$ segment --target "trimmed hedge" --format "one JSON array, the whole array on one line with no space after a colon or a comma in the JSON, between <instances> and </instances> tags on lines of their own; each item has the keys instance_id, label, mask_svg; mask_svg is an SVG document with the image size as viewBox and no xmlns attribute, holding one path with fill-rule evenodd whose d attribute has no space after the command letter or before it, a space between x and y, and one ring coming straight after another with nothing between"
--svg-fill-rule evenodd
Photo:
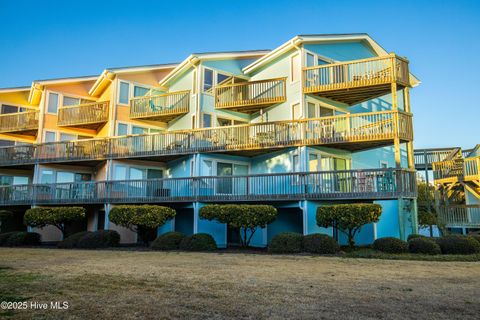
<instances>
[{"instance_id":1,"label":"trimmed hedge","mask_svg":"<svg viewBox=\"0 0 480 320\"><path fill-rule=\"evenodd\" d=\"M188 236L182 239L179 246L179 250L192 251L212 251L217 249L217 245L214 239L210 234L203 233L199 233L191 236Z\"/></svg>"},{"instance_id":2,"label":"trimmed hedge","mask_svg":"<svg viewBox=\"0 0 480 320\"><path fill-rule=\"evenodd\" d=\"M6 245L9 246L28 246L39 245L41 240L41 238L40 234L33 232L17 232L13 234L6 240Z\"/></svg>"},{"instance_id":3,"label":"trimmed hedge","mask_svg":"<svg viewBox=\"0 0 480 320\"><path fill-rule=\"evenodd\" d=\"M427 238L426 236L418 234L410 234L407 239L407 241L409 241L413 239L420 238Z\"/></svg>"},{"instance_id":4,"label":"trimmed hedge","mask_svg":"<svg viewBox=\"0 0 480 320\"><path fill-rule=\"evenodd\" d=\"M66 238L62 241L57 244L57 247L60 248L66 249L71 248L76 248L78 245L79 240L89 233L92 233L89 231L84 231L80 232L73 234Z\"/></svg>"},{"instance_id":5,"label":"trimmed hedge","mask_svg":"<svg viewBox=\"0 0 480 320\"><path fill-rule=\"evenodd\" d=\"M7 245L7 242L10 236L13 236L11 235L18 233L16 232L9 232L5 233L1 233L0 236L0 246L4 246Z\"/></svg>"},{"instance_id":6,"label":"trimmed hedge","mask_svg":"<svg viewBox=\"0 0 480 320\"><path fill-rule=\"evenodd\" d=\"M162 235L161 235L154 240L151 244L151 248L155 250L178 250L180 246L181 241L186 237L183 233L179 232L168 232Z\"/></svg>"},{"instance_id":7,"label":"trimmed hedge","mask_svg":"<svg viewBox=\"0 0 480 320\"><path fill-rule=\"evenodd\" d=\"M440 247L443 254L472 254L480 252L480 243L474 238L470 236L456 235L448 235L438 239L438 243Z\"/></svg>"},{"instance_id":8,"label":"trimmed hedge","mask_svg":"<svg viewBox=\"0 0 480 320\"><path fill-rule=\"evenodd\" d=\"M323 234L315 233L317 234L311 234L303 237L303 248L305 252L323 254L334 254L340 250L340 247L337 241L333 237Z\"/></svg>"},{"instance_id":9,"label":"trimmed hedge","mask_svg":"<svg viewBox=\"0 0 480 320\"><path fill-rule=\"evenodd\" d=\"M389 253L404 253L408 252L408 243L404 241L397 238L391 237L383 237L385 238L380 238L375 240L373 244L373 248L378 251Z\"/></svg>"},{"instance_id":10,"label":"trimmed hedge","mask_svg":"<svg viewBox=\"0 0 480 320\"><path fill-rule=\"evenodd\" d=\"M77 245L78 248L99 248L114 247L118 245L120 241L120 236L118 232L111 230L98 230L100 231L90 232L86 234L78 240Z\"/></svg>"},{"instance_id":11,"label":"trimmed hedge","mask_svg":"<svg viewBox=\"0 0 480 320\"><path fill-rule=\"evenodd\" d=\"M303 235L299 233L289 232L283 232L275 236L271 241L268 247L268 251L272 253L298 253L302 252L303 246Z\"/></svg>"},{"instance_id":12,"label":"trimmed hedge","mask_svg":"<svg viewBox=\"0 0 480 320\"><path fill-rule=\"evenodd\" d=\"M410 253L421 254L425 254L434 255L441 254L441 250L439 245L437 244L435 240L424 237L414 237L408 241L408 248Z\"/></svg>"}]
</instances>

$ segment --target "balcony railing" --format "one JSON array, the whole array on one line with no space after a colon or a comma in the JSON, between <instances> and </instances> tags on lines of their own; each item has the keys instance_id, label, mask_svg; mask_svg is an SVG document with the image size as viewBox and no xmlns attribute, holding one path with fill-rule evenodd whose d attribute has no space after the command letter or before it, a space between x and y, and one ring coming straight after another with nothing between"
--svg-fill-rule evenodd
<instances>
[{"instance_id":1,"label":"balcony railing","mask_svg":"<svg viewBox=\"0 0 480 320\"><path fill-rule=\"evenodd\" d=\"M220 85L215 88L215 105L216 109L225 109L248 113L252 113L257 111L261 108L286 101L286 78L280 78L276 79L272 79L231 84Z\"/></svg>"},{"instance_id":2,"label":"balcony railing","mask_svg":"<svg viewBox=\"0 0 480 320\"><path fill-rule=\"evenodd\" d=\"M468 181L473 180L480 181L480 156L476 156L478 157L466 158L464 161L464 179Z\"/></svg>"},{"instance_id":3,"label":"balcony railing","mask_svg":"<svg viewBox=\"0 0 480 320\"><path fill-rule=\"evenodd\" d=\"M410 85L409 76L408 61L393 54L387 56L322 65L304 68L303 73L303 79L304 83L303 88L304 93L312 94L316 94L351 105L383 95L389 92L391 83L396 83L403 87Z\"/></svg>"},{"instance_id":4,"label":"balcony railing","mask_svg":"<svg viewBox=\"0 0 480 320\"><path fill-rule=\"evenodd\" d=\"M109 101L98 102L92 103L61 107L58 111L58 126L71 126L91 128L95 129L99 127L103 124L107 122L109 118L108 109L109 111Z\"/></svg>"},{"instance_id":5,"label":"balcony railing","mask_svg":"<svg viewBox=\"0 0 480 320\"><path fill-rule=\"evenodd\" d=\"M135 119L143 118L153 120L157 120L167 122L181 115L189 112L190 91L181 91L175 92L151 96L138 97L130 100L130 118Z\"/></svg>"},{"instance_id":6,"label":"balcony railing","mask_svg":"<svg viewBox=\"0 0 480 320\"><path fill-rule=\"evenodd\" d=\"M451 205L447 206L439 206L438 219L448 227L465 227L480 228L480 205Z\"/></svg>"},{"instance_id":7,"label":"balcony railing","mask_svg":"<svg viewBox=\"0 0 480 320\"><path fill-rule=\"evenodd\" d=\"M37 110L30 110L32 111L27 111L15 113L1 114L0 117L0 133L22 133L36 135L38 129L39 113Z\"/></svg>"},{"instance_id":8,"label":"balcony railing","mask_svg":"<svg viewBox=\"0 0 480 320\"><path fill-rule=\"evenodd\" d=\"M440 162L445 160L450 155L452 151L457 148L439 148L437 149L416 149L414 152L415 165L417 169L426 169L424 168L431 169L433 162Z\"/></svg>"},{"instance_id":9,"label":"balcony railing","mask_svg":"<svg viewBox=\"0 0 480 320\"><path fill-rule=\"evenodd\" d=\"M455 181L462 180L464 175L464 158L457 158L455 159L438 162L433 162L433 171L434 179L436 183L449 182L449 181L453 182Z\"/></svg>"},{"instance_id":10,"label":"balcony railing","mask_svg":"<svg viewBox=\"0 0 480 320\"><path fill-rule=\"evenodd\" d=\"M64 204L85 203L126 203L204 201L252 201L303 200L386 199L402 197L416 197L416 191L415 172L407 170L385 169L368 169L364 170L355 170L291 173L267 174L255 175L176 178L90 182L83 182L10 186L0 186L0 205Z\"/></svg>"},{"instance_id":11,"label":"balcony railing","mask_svg":"<svg viewBox=\"0 0 480 320\"><path fill-rule=\"evenodd\" d=\"M251 124L180 131L169 131L158 133L96 139L47 143L25 147L0 147L0 165L8 165L49 162L137 157L162 156L179 155L200 152L222 152L270 150L293 146L312 145L322 145L340 148L353 151L362 149L391 144L397 134L403 142L413 139L411 114L402 112L385 111L381 112L343 115L321 118Z\"/></svg>"}]
</instances>

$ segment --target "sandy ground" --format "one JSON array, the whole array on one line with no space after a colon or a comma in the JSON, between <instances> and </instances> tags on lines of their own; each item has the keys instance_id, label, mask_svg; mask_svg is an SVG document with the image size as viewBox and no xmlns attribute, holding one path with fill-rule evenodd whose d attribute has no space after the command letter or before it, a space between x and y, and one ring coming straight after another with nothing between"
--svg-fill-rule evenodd
<instances>
[{"instance_id":1,"label":"sandy ground","mask_svg":"<svg viewBox=\"0 0 480 320\"><path fill-rule=\"evenodd\" d=\"M57 301L69 301L68 310L34 310L0 311L2 315L16 318L115 319L155 318L214 319L236 318L255 319L435 319L478 319L480 315L480 262L442 262L400 261L327 257L259 255L206 253L178 253L119 251L92 251L44 249L13 249L1 248L0 253L0 300L20 300L44 302Z\"/></svg>"}]
</instances>

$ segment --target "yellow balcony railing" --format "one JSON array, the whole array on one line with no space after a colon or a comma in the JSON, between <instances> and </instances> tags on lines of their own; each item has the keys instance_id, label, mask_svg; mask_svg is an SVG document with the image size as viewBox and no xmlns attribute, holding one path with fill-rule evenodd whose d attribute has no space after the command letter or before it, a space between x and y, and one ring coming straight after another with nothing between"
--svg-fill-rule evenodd
<instances>
[{"instance_id":1,"label":"yellow balcony railing","mask_svg":"<svg viewBox=\"0 0 480 320\"><path fill-rule=\"evenodd\" d=\"M215 105L216 109L225 109L248 113L253 113L264 107L279 103L286 101L286 78L279 78L273 79L221 85L215 88Z\"/></svg>"},{"instance_id":2,"label":"yellow balcony railing","mask_svg":"<svg viewBox=\"0 0 480 320\"><path fill-rule=\"evenodd\" d=\"M31 111L19 112L15 113L1 114L0 117L0 133L20 133L36 135L38 128L39 113L36 109Z\"/></svg>"},{"instance_id":3,"label":"yellow balcony railing","mask_svg":"<svg viewBox=\"0 0 480 320\"><path fill-rule=\"evenodd\" d=\"M303 92L309 94L314 94L351 105L377 97L388 93L391 89L391 84L396 83L401 87L410 86L409 75L408 61L393 54L387 56L322 65L304 68L303 73Z\"/></svg>"},{"instance_id":4,"label":"yellow balcony railing","mask_svg":"<svg viewBox=\"0 0 480 320\"><path fill-rule=\"evenodd\" d=\"M58 111L58 126L71 126L91 128L97 128L108 121L109 116L108 112L109 108L109 101L98 102L78 105L60 107Z\"/></svg>"},{"instance_id":5,"label":"yellow balcony railing","mask_svg":"<svg viewBox=\"0 0 480 320\"><path fill-rule=\"evenodd\" d=\"M467 158L465 159L464 164L464 179L468 181L474 180L479 181L480 181L480 156L476 156L478 157Z\"/></svg>"},{"instance_id":6,"label":"yellow balcony railing","mask_svg":"<svg viewBox=\"0 0 480 320\"><path fill-rule=\"evenodd\" d=\"M190 91L180 91L151 96L138 97L130 100L130 118L135 119L141 118L151 120L155 120L167 122L179 116L189 112L190 96Z\"/></svg>"}]
</instances>

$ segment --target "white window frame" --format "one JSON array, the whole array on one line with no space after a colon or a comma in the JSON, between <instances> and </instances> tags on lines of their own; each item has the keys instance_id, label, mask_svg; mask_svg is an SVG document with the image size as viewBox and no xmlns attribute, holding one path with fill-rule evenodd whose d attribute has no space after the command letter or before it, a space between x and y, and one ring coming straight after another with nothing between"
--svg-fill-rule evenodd
<instances>
[{"instance_id":1,"label":"white window frame","mask_svg":"<svg viewBox=\"0 0 480 320\"><path fill-rule=\"evenodd\" d=\"M150 93L145 96L147 96L151 95L151 91L156 89L161 90L161 88L160 87L156 87L149 85L143 84L138 82L125 80L121 79L118 79L118 89L117 100L117 104L123 106L128 106L130 105L130 101L134 98L134 88L137 87L142 87L150 90ZM120 102L120 83L124 83L129 85L128 96L128 103L126 104Z\"/></svg>"},{"instance_id":2,"label":"white window frame","mask_svg":"<svg viewBox=\"0 0 480 320\"><path fill-rule=\"evenodd\" d=\"M64 96L71 98L82 100L91 100L95 101L96 100L91 97L67 93L64 93L56 91L47 90L46 93L45 112L47 114L58 115L58 110L63 107ZM48 111L48 107L50 95L50 93L57 94L58 96L58 100L57 111L56 113Z\"/></svg>"},{"instance_id":3,"label":"white window frame","mask_svg":"<svg viewBox=\"0 0 480 320\"><path fill-rule=\"evenodd\" d=\"M134 123L130 122L116 120L115 131L115 136L118 137L118 130L119 124L123 124L127 125L127 136L134 135L133 133L132 135L132 130L133 126L140 127L148 130L145 134L156 134L151 132L151 130L154 130L165 131L165 129L161 127L158 127L141 124Z\"/></svg>"},{"instance_id":4,"label":"white window frame","mask_svg":"<svg viewBox=\"0 0 480 320\"><path fill-rule=\"evenodd\" d=\"M334 60L325 56L321 55L309 50L305 49L304 50L305 66L303 67L307 67L307 55L310 54L314 56L314 65L312 66L318 66L318 60L322 60L330 64L338 62Z\"/></svg>"},{"instance_id":5,"label":"white window frame","mask_svg":"<svg viewBox=\"0 0 480 320\"><path fill-rule=\"evenodd\" d=\"M345 160L347 165L346 166L348 169L345 170L350 170L352 166L351 160L352 161L351 157L339 155L319 150L315 149L309 149L307 153L307 161L309 161L309 155L311 154L315 154L320 157L319 158L320 163L319 164L321 168L321 159L326 157L331 158L336 158Z\"/></svg>"},{"instance_id":6,"label":"white window frame","mask_svg":"<svg viewBox=\"0 0 480 320\"><path fill-rule=\"evenodd\" d=\"M210 95L214 95L214 90L217 85L218 85L217 81L217 77L219 73L226 76L236 78L234 77L239 77L231 73L223 71L224 70L219 70L208 67L202 66L201 71L200 92ZM204 79L205 69L211 70L213 72L212 87L212 92L208 92L204 90Z\"/></svg>"},{"instance_id":7,"label":"white window frame","mask_svg":"<svg viewBox=\"0 0 480 320\"><path fill-rule=\"evenodd\" d=\"M113 164L113 168L112 179L115 181L127 180L131 180L130 173L130 169L132 168L140 170L146 170L146 174L148 177L148 170L161 170L163 174L163 178L165 178L167 174L167 169L165 165L160 166L160 167L144 165L131 164L118 162ZM125 167L126 169L126 175L125 179L117 180L115 180L115 175L117 168L118 167Z\"/></svg>"},{"instance_id":8,"label":"white window frame","mask_svg":"<svg viewBox=\"0 0 480 320\"><path fill-rule=\"evenodd\" d=\"M291 116L290 119L295 120L299 120L304 118L303 112L302 111L301 102L299 101L295 101L290 104L290 112ZM299 106L300 114L300 115L299 119L295 119L294 106L297 105Z\"/></svg>"},{"instance_id":9,"label":"white window frame","mask_svg":"<svg viewBox=\"0 0 480 320\"><path fill-rule=\"evenodd\" d=\"M290 82L291 84L296 83L301 81L302 75L302 61L301 56L299 52L296 52L290 56L289 63L289 76ZM298 58L298 68L299 68L297 76L298 79L294 80L294 72L293 68L294 64L293 65L294 58Z\"/></svg>"},{"instance_id":10,"label":"white window frame","mask_svg":"<svg viewBox=\"0 0 480 320\"><path fill-rule=\"evenodd\" d=\"M46 138L47 132L50 132L55 134L55 142L60 142L60 136L62 133L72 135L76 137L74 140L68 140L70 141L74 141L78 140L79 135L85 136L89 136L89 139L95 138L89 134L87 134L81 133L83 134L79 134L76 132L68 132L55 129L48 129L46 128L43 132L42 142L45 143L46 143Z\"/></svg>"},{"instance_id":11,"label":"white window frame","mask_svg":"<svg viewBox=\"0 0 480 320\"><path fill-rule=\"evenodd\" d=\"M17 107L18 111L18 112L22 112L36 110L31 108L25 107L19 104L6 102L2 101L0 101L0 112L4 104L5 105L15 107ZM19 110L22 109L24 110Z\"/></svg>"},{"instance_id":12,"label":"white window frame","mask_svg":"<svg viewBox=\"0 0 480 320\"><path fill-rule=\"evenodd\" d=\"M306 113L304 118L307 119L308 117L308 104L311 103L315 105L315 117L309 119L320 118L320 107L329 109L333 109L334 113L334 116L340 115L342 114L337 114L337 112L340 112L345 115L351 113L348 111L343 110L340 108L335 106L329 105L323 102L316 100L312 99L308 99L305 101L306 105Z\"/></svg>"},{"instance_id":13,"label":"white window frame","mask_svg":"<svg viewBox=\"0 0 480 320\"><path fill-rule=\"evenodd\" d=\"M247 166L247 174L250 174L251 170L251 166L249 162L236 160L221 159L210 157L205 157L202 159L202 163L201 167L202 171L202 176L204 176L203 167L203 162L206 161L211 161L212 163L212 172L213 176L217 176L216 171L217 173L217 164L218 162L232 164L232 174L233 172L233 166L236 165L242 165Z\"/></svg>"}]
</instances>

